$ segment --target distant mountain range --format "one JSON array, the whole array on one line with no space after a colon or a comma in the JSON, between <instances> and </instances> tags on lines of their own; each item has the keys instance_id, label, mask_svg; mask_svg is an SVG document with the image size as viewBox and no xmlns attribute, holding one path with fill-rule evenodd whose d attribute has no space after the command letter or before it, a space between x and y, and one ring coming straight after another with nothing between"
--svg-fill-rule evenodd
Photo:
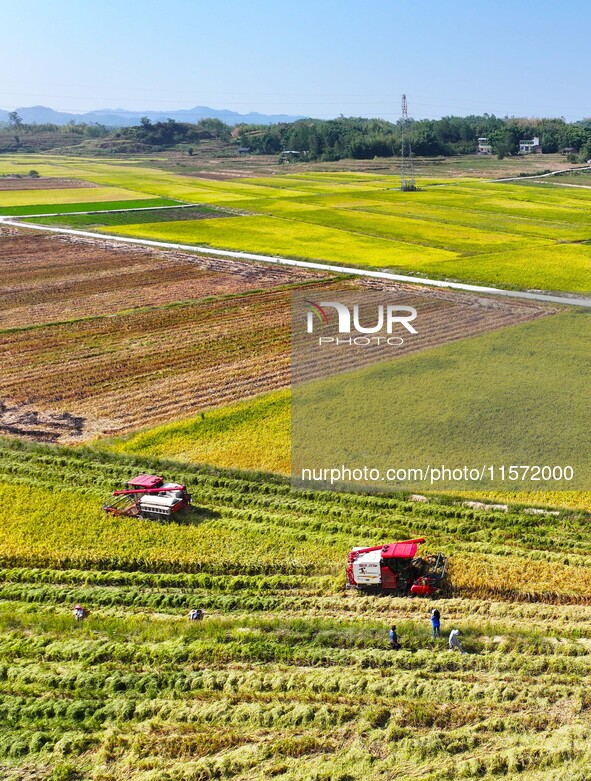
<instances>
[{"instance_id":1,"label":"distant mountain range","mask_svg":"<svg viewBox=\"0 0 591 781\"><path fill-rule=\"evenodd\" d=\"M80 114L74 114L55 110L43 106L19 107L17 111L24 123L33 124L52 123L58 125L64 125L72 121L77 122L96 123L112 127L122 127L138 125L142 117L147 116L152 122L165 121L170 118L176 121L195 123L204 118L214 118L219 119L229 125L235 125L240 123L257 124L273 124L283 122L292 122L303 118L299 116L279 115L266 115L254 112L242 114L228 110L218 110L202 106L198 106L194 108L171 111L130 111L122 109L103 109ZM0 122L8 122L9 111L0 110Z\"/></svg>"}]
</instances>

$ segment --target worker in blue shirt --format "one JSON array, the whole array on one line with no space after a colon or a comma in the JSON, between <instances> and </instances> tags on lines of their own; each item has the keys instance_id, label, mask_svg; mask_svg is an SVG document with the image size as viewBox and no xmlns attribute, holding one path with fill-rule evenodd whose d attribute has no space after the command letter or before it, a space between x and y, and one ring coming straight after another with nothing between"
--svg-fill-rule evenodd
<instances>
[{"instance_id":1,"label":"worker in blue shirt","mask_svg":"<svg viewBox=\"0 0 591 781\"><path fill-rule=\"evenodd\" d=\"M441 637L440 626L440 614L437 608L434 608L431 613L432 635L433 639L438 638L436 637Z\"/></svg>"},{"instance_id":2,"label":"worker in blue shirt","mask_svg":"<svg viewBox=\"0 0 591 781\"><path fill-rule=\"evenodd\" d=\"M389 636L390 648L393 650L397 650L401 648L399 640L399 636L396 631L396 627L394 624L390 629Z\"/></svg>"}]
</instances>

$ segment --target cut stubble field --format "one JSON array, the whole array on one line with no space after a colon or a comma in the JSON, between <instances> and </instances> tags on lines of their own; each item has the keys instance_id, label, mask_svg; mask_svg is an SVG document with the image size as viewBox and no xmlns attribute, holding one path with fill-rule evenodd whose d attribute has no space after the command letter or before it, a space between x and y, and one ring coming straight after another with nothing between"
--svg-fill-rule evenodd
<instances>
[{"instance_id":1,"label":"cut stubble field","mask_svg":"<svg viewBox=\"0 0 591 781\"><path fill-rule=\"evenodd\" d=\"M277 267L263 268L259 265L187 254L176 251L164 251L115 243L106 239L34 234L17 230L0 235L2 246L0 296L0 329L23 328L51 323L103 317L120 312L169 305L180 302L267 288L319 278L317 274Z\"/></svg>"},{"instance_id":2,"label":"cut stubble field","mask_svg":"<svg viewBox=\"0 0 591 781\"><path fill-rule=\"evenodd\" d=\"M0 394L13 433L20 414L24 436L29 429L40 439L37 413L68 414L85 422L75 433L64 429L61 438L127 430L153 422L161 422L287 385L289 377L289 318L290 290L300 285L328 285L325 277L308 271L221 260L150 249L124 247L102 240L35 235L17 232L1 236L4 252L2 259L3 281L0 290L1 341L4 364Z\"/></svg>"},{"instance_id":3,"label":"cut stubble field","mask_svg":"<svg viewBox=\"0 0 591 781\"><path fill-rule=\"evenodd\" d=\"M90 188L97 187L93 183L78 179L72 179L56 177L22 177L0 176L0 191L42 190Z\"/></svg>"},{"instance_id":4,"label":"cut stubble field","mask_svg":"<svg viewBox=\"0 0 591 781\"><path fill-rule=\"evenodd\" d=\"M100 434L112 435L196 415L200 412L288 386L290 379L290 336L291 294L304 284L314 297L349 288L362 290L385 289L377 283L341 280L295 268L207 258L146 248L122 247L106 240L18 233L3 236L3 283L0 289L0 348L5 367L0 382L0 396L7 408L11 433L15 431L15 415L20 411L22 419L37 412L75 416L82 423L74 433L65 430L59 438L79 440ZM445 291L439 292L395 284L388 289L401 301L419 308L424 334L398 350L399 356L541 316L546 311L532 304L512 304Z\"/></svg>"}]
</instances>

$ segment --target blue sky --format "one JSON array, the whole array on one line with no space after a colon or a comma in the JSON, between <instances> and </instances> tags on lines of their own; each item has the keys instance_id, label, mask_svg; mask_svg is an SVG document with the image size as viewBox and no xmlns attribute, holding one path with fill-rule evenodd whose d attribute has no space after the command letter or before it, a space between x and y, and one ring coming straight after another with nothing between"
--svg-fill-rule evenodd
<instances>
[{"instance_id":1,"label":"blue sky","mask_svg":"<svg viewBox=\"0 0 591 781\"><path fill-rule=\"evenodd\" d=\"M72 112L109 107L165 110L203 105L242 112L255 111L329 117L341 114L398 118L401 92L407 92L411 115L417 118L486 112L519 116L564 116L570 120L591 115L591 99L585 63L591 26L591 2L575 0L567 4L532 0L446 0L373 0L299 0L294 4L265 0L163 0L82 2L69 0L29 0L25 3L4 3L2 11L3 40L0 49L0 109L41 104Z\"/></svg>"}]
</instances>

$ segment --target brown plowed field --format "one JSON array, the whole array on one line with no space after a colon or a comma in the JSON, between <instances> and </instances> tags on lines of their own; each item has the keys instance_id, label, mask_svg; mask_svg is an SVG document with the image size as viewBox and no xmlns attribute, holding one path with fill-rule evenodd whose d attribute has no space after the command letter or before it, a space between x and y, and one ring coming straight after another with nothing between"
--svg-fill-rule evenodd
<instances>
[{"instance_id":1,"label":"brown plowed field","mask_svg":"<svg viewBox=\"0 0 591 781\"><path fill-rule=\"evenodd\" d=\"M398 284L387 286L392 290L396 290L395 303L400 306L415 307L418 313L415 325L418 333L411 336L401 328L392 333L405 339L402 346L392 346L385 352L385 348L377 345L352 349L336 346L317 350L304 333L294 335L295 340L302 338L300 344L294 351L294 380L305 381L382 362L387 358L402 357L451 342L553 314L557 308L532 302L485 297L445 290L419 288L413 285ZM360 322L370 325L375 321L375 291L384 291L384 284L369 280L363 283L364 290L354 295L360 311ZM332 321L330 327L322 330L318 335L339 337Z\"/></svg>"},{"instance_id":2,"label":"brown plowed field","mask_svg":"<svg viewBox=\"0 0 591 781\"><path fill-rule=\"evenodd\" d=\"M199 257L179 252L123 246L110 241L14 232L0 236L0 362L0 431L51 441L80 441L99 434L114 434L194 415L200 411L287 386L290 380L290 315L292 290L308 281L307 297L320 301L340 290L358 288L361 303L369 290L392 289L396 302L418 308L420 320L420 337L395 352L396 357L541 316L554 311L536 304L500 300L409 285L337 280L296 268ZM336 371L373 362L374 355L363 351L352 361L351 352L336 350L328 358ZM299 368L304 376L316 376L318 368L313 358Z\"/></svg>"},{"instance_id":3,"label":"brown plowed field","mask_svg":"<svg viewBox=\"0 0 591 781\"><path fill-rule=\"evenodd\" d=\"M20 178L14 177L0 177L0 191L27 190L69 189L98 187L99 185L84 180L52 177L50 178L40 178L24 177Z\"/></svg>"},{"instance_id":4,"label":"brown plowed field","mask_svg":"<svg viewBox=\"0 0 591 781\"><path fill-rule=\"evenodd\" d=\"M190 254L139 248L103 240L36 234L22 231L0 236L0 329L40 324L115 313L124 310L163 305L179 301L267 288L319 278L320 274L298 269L200 257Z\"/></svg>"}]
</instances>

